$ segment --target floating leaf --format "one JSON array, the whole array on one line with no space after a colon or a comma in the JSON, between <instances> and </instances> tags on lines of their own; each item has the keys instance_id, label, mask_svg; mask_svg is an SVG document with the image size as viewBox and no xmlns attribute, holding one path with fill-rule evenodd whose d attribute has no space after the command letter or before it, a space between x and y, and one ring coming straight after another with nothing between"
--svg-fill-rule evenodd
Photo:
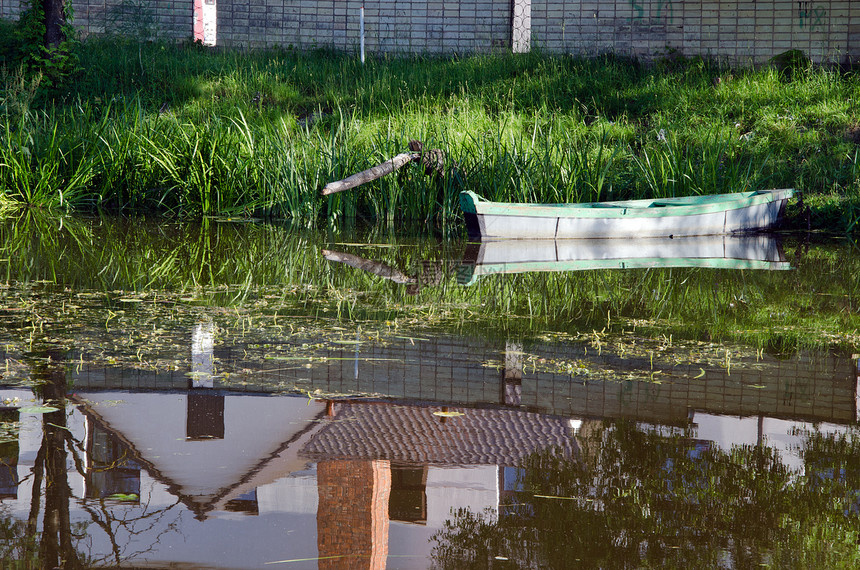
<instances>
[{"instance_id":1,"label":"floating leaf","mask_svg":"<svg viewBox=\"0 0 860 570\"><path fill-rule=\"evenodd\" d=\"M104 498L109 500L113 500L129 502L136 502L139 500L139 496L133 493L129 494L121 493L115 493Z\"/></svg>"},{"instance_id":2,"label":"floating leaf","mask_svg":"<svg viewBox=\"0 0 860 570\"><path fill-rule=\"evenodd\" d=\"M52 406L31 406L27 407L18 408L20 413L38 414L45 414L55 412L60 409Z\"/></svg>"},{"instance_id":3,"label":"floating leaf","mask_svg":"<svg viewBox=\"0 0 860 570\"><path fill-rule=\"evenodd\" d=\"M456 417L466 415L462 413L454 411L435 411L434 410L433 415L441 417Z\"/></svg>"},{"instance_id":4,"label":"floating leaf","mask_svg":"<svg viewBox=\"0 0 860 570\"><path fill-rule=\"evenodd\" d=\"M537 498L551 499L566 500L577 500L579 497L562 496L546 495L535 494L534 497ZM590 498L586 500L591 500Z\"/></svg>"}]
</instances>

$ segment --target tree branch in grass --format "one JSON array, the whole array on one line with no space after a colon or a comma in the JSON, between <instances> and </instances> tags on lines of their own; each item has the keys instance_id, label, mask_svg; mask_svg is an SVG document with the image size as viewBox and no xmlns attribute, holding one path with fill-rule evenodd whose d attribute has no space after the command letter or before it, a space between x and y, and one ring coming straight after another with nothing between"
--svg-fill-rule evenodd
<instances>
[{"instance_id":1,"label":"tree branch in grass","mask_svg":"<svg viewBox=\"0 0 860 570\"><path fill-rule=\"evenodd\" d=\"M322 195L327 195L340 192L354 188L358 186L377 179L390 173L419 158L421 154L415 153L401 153L381 164L353 175L341 180L327 184L322 191Z\"/></svg>"},{"instance_id":2,"label":"tree branch in grass","mask_svg":"<svg viewBox=\"0 0 860 570\"><path fill-rule=\"evenodd\" d=\"M445 172L445 152L439 149L424 150L423 145L420 141L414 140L409 142L409 147L412 152L399 154L383 163L338 181L327 184L320 192L323 196L351 189L389 174L411 162L420 160L424 168L425 176L435 175L444 176ZM455 162L454 168L458 167Z\"/></svg>"}]
</instances>

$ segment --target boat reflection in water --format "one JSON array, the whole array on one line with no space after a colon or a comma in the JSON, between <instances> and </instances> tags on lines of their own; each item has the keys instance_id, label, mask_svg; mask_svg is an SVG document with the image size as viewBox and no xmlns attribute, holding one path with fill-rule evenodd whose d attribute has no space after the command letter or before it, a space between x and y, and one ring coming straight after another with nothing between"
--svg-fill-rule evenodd
<instances>
[{"instance_id":1,"label":"boat reflection in water","mask_svg":"<svg viewBox=\"0 0 860 570\"><path fill-rule=\"evenodd\" d=\"M791 268L790 263L786 261L779 238L773 234L735 234L673 238L645 238L633 240L613 239L569 239L565 240L519 239L489 240L469 243L455 270L458 284L470 285L480 278L488 275L536 272L560 272L608 269L693 268L768 270L786 270ZM344 264L394 282L416 288L422 285L436 285L447 268L423 268L414 276L387 264L350 253L323 248L322 254L328 261Z\"/></svg>"},{"instance_id":2,"label":"boat reflection in water","mask_svg":"<svg viewBox=\"0 0 860 570\"><path fill-rule=\"evenodd\" d=\"M779 239L771 234L744 234L672 238L645 238L632 240L614 239L524 240L492 240L468 244L458 275L458 282L469 285L482 276L507 273L580 271L584 270L694 267L724 269L784 270L791 267L784 257Z\"/></svg>"}]
</instances>

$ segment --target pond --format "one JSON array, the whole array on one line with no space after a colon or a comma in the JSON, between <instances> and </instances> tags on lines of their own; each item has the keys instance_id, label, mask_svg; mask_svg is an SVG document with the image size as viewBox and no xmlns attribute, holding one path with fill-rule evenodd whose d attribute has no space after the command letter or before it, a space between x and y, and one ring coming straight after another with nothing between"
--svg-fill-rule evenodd
<instances>
[{"instance_id":1,"label":"pond","mask_svg":"<svg viewBox=\"0 0 860 570\"><path fill-rule=\"evenodd\" d=\"M467 244L458 231L403 235L391 228L335 228L316 230L222 218L188 223L128 219L43 216L32 210L0 221L0 549L5 567L381 568L660 567L851 567L860 563L860 431L858 280L860 253L852 243L805 235L727 237L608 243L536 242Z\"/></svg>"}]
</instances>

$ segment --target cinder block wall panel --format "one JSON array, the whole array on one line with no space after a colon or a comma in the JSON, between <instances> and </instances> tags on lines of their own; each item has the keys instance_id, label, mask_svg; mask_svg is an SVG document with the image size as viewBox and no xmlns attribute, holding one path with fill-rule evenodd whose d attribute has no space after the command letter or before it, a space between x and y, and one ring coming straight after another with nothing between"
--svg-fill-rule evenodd
<instances>
[{"instance_id":1,"label":"cinder block wall panel","mask_svg":"<svg viewBox=\"0 0 860 570\"><path fill-rule=\"evenodd\" d=\"M378 52L391 53L405 52L424 53L481 52L506 48L510 41L510 2L497 0L466 0L459 3L428 1L381 0L371 5L365 5L365 46L368 53ZM360 44L360 16L361 0L235 0L231 2L221 0L218 4L218 44L228 46L291 46L303 49L325 47L348 51L358 51Z\"/></svg>"},{"instance_id":2,"label":"cinder block wall panel","mask_svg":"<svg viewBox=\"0 0 860 570\"><path fill-rule=\"evenodd\" d=\"M738 63L759 63L790 49L799 49L816 61L839 61L860 56L860 0L803 1L773 0L618 0L612 2L598 2L594 0L535 0L532 4L532 42L547 51L592 56L609 53L652 59L675 53L687 56L715 57Z\"/></svg>"},{"instance_id":3,"label":"cinder block wall panel","mask_svg":"<svg viewBox=\"0 0 860 570\"><path fill-rule=\"evenodd\" d=\"M193 0L73 0L71 3L74 16L74 24L84 38L91 34L110 32L136 37L172 40L191 40L193 30ZM29 0L0 0L0 18L16 19L22 11L27 9L30 4Z\"/></svg>"},{"instance_id":4,"label":"cinder block wall panel","mask_svg":"<svg viewBox=\"0 0 860 570\"><path fill-rule=\"evenodd\" d=\"M5 19L17 19L18 15L21 11L21 0L0 0L0 18Z\"/></svg>"}]
</instances>

